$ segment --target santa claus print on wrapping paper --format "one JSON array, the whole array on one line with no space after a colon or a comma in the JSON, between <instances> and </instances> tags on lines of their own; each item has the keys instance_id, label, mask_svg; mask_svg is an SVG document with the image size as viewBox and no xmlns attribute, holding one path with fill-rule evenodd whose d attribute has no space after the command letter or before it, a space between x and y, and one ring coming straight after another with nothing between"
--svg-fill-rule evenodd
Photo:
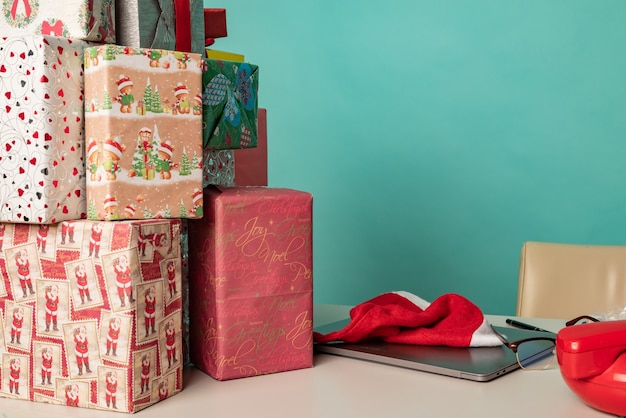
<instances>
[{"instance_id":1,"label":"santa claus print on wrapping paper","mask_svg":"<svg viewBox=\"0 0 626 418\"><path fill-rule=\"evenodd\" d=\"M141 273L139 268L140 264L137 253L134 249L125 251L110 253L102 256L102 261L103 271L107 288L106 291L110 296L110 300L111 310L118 311L129 310L135 308L135 302L136 302L134 285L141 282Z\"/></svg>"},{"instance_id":2,"label":"santa claus print on wrapping paper","mask_svg":"<svg viewBox=\"0 0 626 418\"><path fill-rule=\"evenodd\" d=\"M46 252L46 247L48 234L50 226L46 224L41 224L43 225L39 225L37 229L36 240L37 247L40 253L45 254Z\"/></svg>"},{"instance_id":3,"label":"santa claus print on wrapping paper","mask_svg":"<svg viewBox=\"0 0 626 418\"><path fill-rule=\"evenodd\" d=\"M16 300L31 300L35 298L35 279L41 276L37 248L35 243L31 243L25 245L5 250L7 264L6 266L8 275L11 280L13 294Z\"/></svg>"},{"instance_id":4,"label":"santa claus print on wrapping paper","mask_svg":"<svg viewBox=\"0 0 626 418\"><path fill-rule=\"evenodd\" d=\"M28 356L4 353L2 357L2 391L12 397L15 397L21 399L29 399L30 395L29 389L30 373L30 361Z\"/></svg>"},{"instance_id":5,"label":"santa claus print on wrapping paper","mask_svg":"<svg viewBox=\"0 0 626 418\"><path fill-rule=\"evenodd\" d=\"M152 381L155 375L156 358L156 347L155 347L144 350L133 352L133 362L134 400L139 399L150 395L152 388Z\"/></svg>"},{"instance_id":6,"label":"santa claus print on wrapping paper","mask_svg":"<svg viewBox=\"0 0 626 418\"><path fill-rule=\"evenodd\" d=\"M73 270L75 278L75 284L80 300L81 305L84 305L87 300L87 303L92 302L90 286L90 281L92 284L96 284L95 275L92 274L91 280L87 272L85 263L81 262L76 265Z\"/></svg>"},{"instance_id":7,"label":"santa claus print on wrapping paper","mask_svg":"<svg viewBox=\"0 0 626 418\"><path fill-rule=\"evenodd\" d=\"M74 247L79 248L79 240L76 235L77 232L76 229L78 222L74 221L63 221L60 225L60 230L61 232L60 237L60 241L59 245L66 247Z\"/></svg>"},{"instance_id":8,"label":"santa claus print on wrapping paper","mask_svg":"<svg viewBox=\"0 0 626 418\"><path fill-rule=\"evenodd\" d=\"M56 399L66 406L77 407L87 407L89 401L90 385L89 381L81 381L66 379L56 379L55 391Z\"/></svg>"},{"instance_id":9,"label":"santa claus print on wrapping paper","mask_svg":"<svg viewBox=\"0 0 626 418\"><path fill-rule=\"evenodd\" d=\"M163 257L167 257L173 253L172 243L173 241L170 237L170 223L155 223L148 225L141 225L139 229L139 234L137 244L138 245L137 249L142 260L152 260L154 256L154 251L158 251Z\"/></svg>"},{"instance_id":10,"label":"santa claus print on wrapping paper","mask_svg":"<svg viewBox=\"0 0 626 418\"><path fill-rule=\"evenodd\" d=\"M163 376L161 379L157 379L153 384L151 397L152 401L160 401L165 399L176 391L176 376L175 372L172 372Z\"/></svg>"},{"instance_id":11,"label":"santa claus print on wrapping paper","mask_svg":"<svg viewBox=\"0 0 626 418\"><path fill-rule=\"evenodd\" d=\"M181 281L180 276L180 271L177 267L177 262L173 259L165 260L160 264L165 266L164 272L161 275L167 279L167 292L166 292L168 303L179 296L179 290L176 284Z\"/></svg>"},{"instance_id":12,"label":"santa claus print on wrapping paper","mask_svg":"<svg viewBox=\"0 0 626 418\"><path fill-rule=\"evenodd\" d=\"M126 364L128 360L130 345L129 339L132 332L132 317L103 310L100 322L100 352L105 354L101 355L108 360Z\"/></svg>"},{"instance_id":13,"label":"santa claus print on wrapping paper","mask_svg":"<svg viewBox=\"0 0 626 418\"><path fill-rule=\"evenodd\" d=\"M179 338L177 338L181 331L181 312L176 312L165 318L160 324L159 339L161 355L161 366L165 373L166 372L176 367L181 359L181 348L179 345Z\"/></svg>"},{"instance_id":14,"label":"santa claus print on wrapping paper","mask_svg":"<svg viewBox=\"0 0 626 418\"><path fill-rule=\"evenodd\" d=\"M5 324L4 333L6 346L15 349L27 352L30 352L30 347L32 331L32 327L33 307L27 304L16 303L8 300L5 303Z\"/></svg>"},{"instance_id":15,"label":"santa claus print on wrapping paper","mask_svg":"<svg viewBox=\"0 0 626 418\"><path fill-rule=\"evenodd\" d=\"M49 389L53 389L56 378L61 376L61 346L53 343L33 342L33 356L35 361L33 381L34 386Z\"/></svg>"},{"instance_id":16,"label":"santa claus print on wrapping paper","mask_svg":"<svg viewBox=\"0 0 626 418\"><path fill-rule=\"evenodd\" d=\"M102 238L103 226L100 222L96 222L91 225L90 232L88 238L88 256L91 257L99 258L100 251Z\"/></svg>"},{"instance_id":17,"label":"santa claus print on wrapping paper","mask_svg":"<svg viewBox=\"0 0 626 418\"><path fill-rule=\"evenodd\" d=\"M131 274L131 270L129 260L126 255L123 254L113 259L113 270L116 278L115 279L117 288L117 292L120 302L120 307L126 307L126 299L129 304L135 302L133 295L133 282Z\"/></svg>"},{"instance_id":18,"label":"santa claus print on wrapping paper","mask_svg":"<svg viewBox=\"0 0 626 418\"><path fill-rule=\"evenodd\" d=\"M82 322L72 322L63 324L63 331L66 350L67 362L70 375L73 379L93 378L96 368L101 364L97 342L97 326L96 321L86 321Z\"/></svg>"},{"instance_id":19,"label":"santa claus print on wrapping paper","mask_svg":"<svg viewBox=\"0 0 626 418\"><path fill-rule=\"evenodd\" d=\"M38 333L46 335L59 337L61 333L58 325L69 318L69 287L68 283L64 281L42 280L37 280L37 286L38 292L36 305L37 309L37 315Z\"/></svg>"},{"instance_id":20,"label":"santa claus print on wrapping paper","mask_svg":"<svg viewBox=\"0 0 626 418\"><path fill-rule=\"evenodd\" d=\"M65 395L66 401L65 405L72 407L79 407L80 401L80 392L78 384L70 384L65 387Z\"/></svg>"},{"instance_id":21,"label":"santa claus print on wrapping paper","mask_svg":"<svg viewBox=\"0 0 626 418\"><path fill-rule=\"evenodd\" d=\"M153 339L158 337L157 326L161 321L163 317L164 308L163 303L163 282L150 282L137 286L137 292L141 297L138 302L136 314L137 332L137 342L142 343L149 339Z\"/></svg>"},{"instance_id":22,"label":"santa claus print on wrapping paper","mask_svg":"<svg viewBox=\"0 0 626 418\"><path fill-rule=\"evenodd\" d=\"M65 275L69 283L70 293L73 309L77 311L102 305L103 301L93 259L86 258L64 263Z\"/></svg>"},{"instance_id":23,"label":"santa claus print on wrapping paper","mask_svg":"<svg viewBox=\"0 0 626 418\"><path fill-rule=\"evenodd\" d=\"M125 403L125 395L127 391L124 378L125 374L124 370L107 367L100 367L98 371L98 403L102 406L115 410L122 408L126 410Z\"/></svg>"}]
</instances>

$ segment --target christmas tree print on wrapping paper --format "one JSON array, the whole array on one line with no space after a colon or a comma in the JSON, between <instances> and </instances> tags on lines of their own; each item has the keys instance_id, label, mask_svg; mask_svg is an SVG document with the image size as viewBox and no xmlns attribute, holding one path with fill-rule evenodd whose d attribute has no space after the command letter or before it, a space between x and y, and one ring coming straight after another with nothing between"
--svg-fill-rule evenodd
<instances>
[{"instance_id":1,"label":"christmas tree print on wrapping paper","mask_svg":"<svg viewBox=\"0 0 626 418\"><path fill-rule=\"evenodd\" d=\"M254 148L257 144L257 128L256 121L257 117L258 67L252 64L228 61L208 60L207 69L203 76L205 87L203 94L203 106L205 127L203 131L204 147L208 149L229 149Z\"/></svg>"}]
</instances>

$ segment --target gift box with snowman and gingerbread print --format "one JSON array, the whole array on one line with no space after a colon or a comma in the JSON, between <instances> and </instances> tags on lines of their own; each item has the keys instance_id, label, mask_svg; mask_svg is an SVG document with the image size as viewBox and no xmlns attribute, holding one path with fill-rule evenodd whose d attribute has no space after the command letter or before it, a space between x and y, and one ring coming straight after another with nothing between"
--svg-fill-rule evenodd
<instances>
[{"instance_id":1,"label":"gift box with snowman and gingerbread print","mask_svg":"<svg viewBox=\"0 0 626 418\"><path fill-rule=\"evenodd\" d=\"M182 390L183 346L182 338L183 298L182 293L181 220L162 219L112 222L81 220L39 225L0 223L0 371L0 397L130 413L143 409Z\"/></svg>"},{"instance_id":2,"label":"gift box with snowman and gingerbread print","mask_svg":"<svg viewBox=\"0 0 626 418\"><path fill-rule=\"evenodd\" d=\"M203 60L199 54L111 45L101 45L85 49L85 118L87 213L88 219L105 220L167 218L202 218L203 149L202 144L202 104L201 89Z\"/></svg>"}]
</instances>

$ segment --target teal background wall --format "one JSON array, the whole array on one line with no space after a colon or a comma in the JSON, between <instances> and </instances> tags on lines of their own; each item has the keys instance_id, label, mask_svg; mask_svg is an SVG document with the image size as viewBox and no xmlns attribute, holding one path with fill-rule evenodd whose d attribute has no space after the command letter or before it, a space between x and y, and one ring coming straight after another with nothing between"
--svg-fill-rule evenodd
<instances>
[{"instance_id":1,"label":"teal background wall","mask_svg":"<svg viewBox=\"0 0 626 418\"><path fill-rule=\"evenodd\" d=\"M314 194L314 302L355 304L389 290L408 290L430 301L447 291L464 294L488 313L510 314L515 312L519 255L524 240L582 243L622 244L626 242L626 2L622 0L401 0L229 1L205 0L205 6L227 8L229 38L218 39L213 48L243 53L247 60L260 66L259 104L268 109L269 186L297 188Z\"/></svg>"}]
</instances>

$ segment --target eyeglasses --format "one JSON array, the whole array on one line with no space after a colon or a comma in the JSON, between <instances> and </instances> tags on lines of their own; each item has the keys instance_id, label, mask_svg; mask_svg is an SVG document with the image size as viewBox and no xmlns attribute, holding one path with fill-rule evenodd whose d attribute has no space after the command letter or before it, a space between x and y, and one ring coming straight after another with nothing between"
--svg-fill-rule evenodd
<instances>
[{"instance_id":1,"label":"eyeglasses","mask_svg":"<svg viewBox=\"0 0 626 418\"><path fill-rule=\"evenodd\" d=\"M494 332L506 347L507 347L515 353L517 361L521 368L525 370L545 370L551 368L555 362L555 351L556 339L551 337L536 337L528 338L511 342L507 340L505 336L501 334L491 325Z\"/></svg>"},{"instance_id":2,"label":"eyeglasses","mask_svg":"<svg viewBox=\"0 0 626 418\"><path fill-rule=\"evenodd\" d=\"M582 316L577 317L570 320L566 322L566 326L580 325L583 324L591 322L600 322L600 320L594 317L586 315L582 315Z\"/></svg>"}]
</instances>

